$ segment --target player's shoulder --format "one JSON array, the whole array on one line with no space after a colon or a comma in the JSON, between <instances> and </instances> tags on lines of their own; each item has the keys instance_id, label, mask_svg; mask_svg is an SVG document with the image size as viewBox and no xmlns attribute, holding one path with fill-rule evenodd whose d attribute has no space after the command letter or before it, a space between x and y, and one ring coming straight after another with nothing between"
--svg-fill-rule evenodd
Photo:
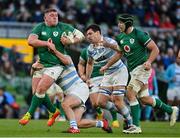
<instances>
[{"instance_id":1,"label":"player's shoulder","mask_svg":"<svg viewBox=\"0 0 180 138\"><path fill-rule=\"evenodd\" d=\"M107 42L112 43L116 43L116 42L113 38L107 37L105 36L104 38Z\"/></svg>"},{"instance_id":2,"label":"player's shoulder","mask_svg":"<svg viewBox=\"0 0 180 138\"><path fill-rule=\"evenodd\" d=\"M115 41L123 39L125 36L125 34L123 33L118 34L115 38L117 40Z\"/></svg>"},{"instance_id":3,"label":"player's shoulder","mask_svg":"<svg viewBox=\"0 0 180 138\"><path fill-rule=\"evenodd\" d=\"M81 50L81 53L87 52L88 47L84 48Z\"/></svg>"},{"instance_id":4,"label":"player's shoulder","mask_svg":"<svg viewBox=\"0 0 180 138\"><path fill-rule=\"evenodd\" d=\"M63 28L73 28L73 26L67 23L59 22L58 21L58 26L62 27Z\"/></svg>"},{"instance_id":5,"label":"player's shoulder","mask_svg":"<svg viewBox=\"0 0 180 138\"><path fill-rule=\"evenodd\" d=\"M37 24L33 27L38 28L40 28L46 25L44 24L46 23L42 22Z\"/></svg>"},{"instance_id":6,"label":"player's shoulder","mask_svg":"<svg viewBox=\"0 0 180 138\"><path fill-rule=\"evenodd\" d=\"M140 36L145 35L149 35L149 33L143 30L135 28L135 30L134 30L136 35Z\"/></svg>"}]
</instances>

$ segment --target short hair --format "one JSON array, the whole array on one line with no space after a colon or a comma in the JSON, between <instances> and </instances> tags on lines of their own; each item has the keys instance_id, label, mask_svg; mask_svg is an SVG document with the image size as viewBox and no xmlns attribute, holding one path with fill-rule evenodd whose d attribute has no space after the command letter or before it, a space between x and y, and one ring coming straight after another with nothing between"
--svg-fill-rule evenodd
<instances>
[{"instance_id":1,"label":"short hair","mask_svg":"<svg viewBox=\"0 0 180 138\"><path fill-rule=\"evenodd\" d=\"M100 25L95 24L91 24L93 25L90 25L87 27L85 31L87 32L90 28L91 29L95 32L99 31L101 35L101 30L99 26Z\"/></svg>"},{"instance_id":2,"label":"short hair","mask_svg":"<svg viewBox=\"0 0 180 138\"><path fill-rule=\"evenodd\" d=\"M53 8L49 8L49 9L44 10L44 16L46 13L53 12L57 12L57 10Z\"/></svg>"}]
</instances>

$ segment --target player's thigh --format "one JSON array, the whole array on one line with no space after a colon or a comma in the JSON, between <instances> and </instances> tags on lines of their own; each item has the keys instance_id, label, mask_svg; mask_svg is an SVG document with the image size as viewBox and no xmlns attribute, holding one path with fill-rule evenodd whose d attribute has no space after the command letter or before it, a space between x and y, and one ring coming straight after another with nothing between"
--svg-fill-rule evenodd
<instances>
[{"instance_id":1,"label":"player's thigh","mask_svg":"<svg viewBox=\"0 0 180 138\"><path fill-rule=\"evenodd\" d=\"M89 89L86 83L82 82L79 82L75 84L74 83L73 88L72 86L70 90L68 90L67 94L73 95L79 98L80 100L81 98L81 100L85 105L85 103L87 100L89 96Z\"/></svg>"},{"instance_id":2,"label":"player's thigh","mask_svg":"<svg viewBox=\"0 0 180 138\"><path fill-rule=\"evenodd\" d=\"M59 85L58 85L55 83L53 83L48 89L46 92L49 96L53 96L58 95L59 96L63 96L63 92Z\"/></svg>"},{"instance_id":3,"label":"player's thigh","mask_svg":"<svg viewBox=\"0 0 180 138\"><path fill-rule=\"evenodd\" d=\"M83 115L86 109L85 108L85 104L84 106L80 106L74 109L73 109L75 116L76 121L78 122L82 119L82 115Z\"/></svg>"},{"instance_id":4,"label":"player's thigh","mask_svg":"<svg viewBox=\"0 0 180 138\"><path fill-rule=\"evenodd\" d=\"M142 65L137 66L131 73L130 71L131 78L130 83L132 79L133 80L137 80L143 83L144 84L148 84L148 80L151 74L152 70L153 69L149 70L145 70L144 66Z\"/></svg>"},{"instance_id":5,"label":"player's thigh","mask_svg":"<svg viewBox=\"0 0 180 138\"><path fill-rule=\"evenodd\" d=\"M99 87L103 78L103 76L101 76L97 77L91 78L91 86L90 91L89 89L90 94L97 93L99 91Z\"/></svg>"},{"instance_id":6,"label":"player's thigh","mask_svg":"<svg viewBox=\"0 0 180 138\"><path fill-rule=\"evenodd\" d=\"M92 105L96 105L98 100L98 95L100 94L96 93L93 93L89 95L90 100L92 104Z\"/></svg>"},{"instance_id":7,"label":"player's thigh","mask_svg":"<svg viewBox=\"0 0 180 138\"><path fill-rule=\"evenodd\" d=\"M78 106L82 104L81 98L80 100L79 97L75 96L77 95L70 94L68 96L67 94L62 103L63 108L64 107L68 107L66 106L73 108Z\"/></svg>"},{"instance_id":8,"label":"player's thigh","mask_svg":"<svg viewBox=\"0 0 180 138\"><path fill-rule=\"evenodd\" d=\"M108 100L109 102L110 99L110 95L102 94L104 93L99 93L98 97L98 101L97 101L99 106L105 107Z\"/></svg>"},{"instance_id":9,"label":"player's thigh","mask_svg":"<svg viewBox=\"0 0 180 138\"><path fill-rule=\"evenodd\" d=\"M43 69L36 71L33 72L32 77L32 93L34 94L38 85L38 84L40 81L42 77L43 73Z\"/></svg>"},{"instance_id":10,"label":"player's thigh","mask_svg":"<svg viewBox=\"0 0 180 138\"><path fill-rule=\"evenodd\" d=\"M126 67L124 66L123 68L122 66L119 70L112 74L111 79L112 77L112 85L115 86L127 86L128 78L129 74L128 76L128 71Z\"/></svg>"},{"instance_id":11,"label":"player's thigh","mask_svg":"<svg viewBox=\"0 0 180 138\"><path fill-rule=\"evenodd\" d=\"M39 92L46 92L54 82L54 79L48 75L44 74L43 75L37 86L36 91Z\"/></svg>"}]
</instances>

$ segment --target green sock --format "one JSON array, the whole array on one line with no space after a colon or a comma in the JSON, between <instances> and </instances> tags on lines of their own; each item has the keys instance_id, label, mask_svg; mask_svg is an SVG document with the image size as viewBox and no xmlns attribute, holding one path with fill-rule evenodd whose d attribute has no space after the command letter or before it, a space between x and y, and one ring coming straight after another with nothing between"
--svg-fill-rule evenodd
<instances>
[{"instance_id":1,"label":"green sock","mask_svg":"<svg viewBox=\"0 0 180 138\"><path fill-rule=\"evenodd\" d=\"M43 100L43 98L40 98L35 95L33 95L32 99L31 104L28 111L32 117L34 113L38 106L42 104Z\"/></svg>"},{"instance_id":2,"label":"green sock","mask_svg":"<svg viewBox=\"0 0 180 138\"><path fill-rule=\"evenodd\" d=\"M114 111L110 111L110 112L112 116L113 121L116 121L117 119L117 112L113 110Z\"/></svg>"},{"instance_id":3,"label":"green sock","mask_svg":"<svg viewBox=\"0 0 180 138\"><path fill-rule=\"evenodd\" d=\"M158 108L165 112L169 113L167 114L172 114L173 110L172 107L164 103L159 99L155 98L155 108Z\"/></svg>"},{"instance_id":4,"label":"green sock","mask_svg":"<svg viewBox=\"0 0 180 138\"><path fill-rule=\"evenodd\" d=\"M43 104L45 105L49 112L54 113L55 113L56 109L51 102L49 97L46 93L45 96L43 99Z\"/></svg>"},{"instance_id":5,"label":"green sock","mask_svg":"<svg viewBox=\"0 0 180 138\"><path fill-rule=\"evenodd\" d=\"M102 114L102 110L99 106L98 108L97 106L96 111L98 114Z\"/></svg>"},{"instance_id":6,"label":"green sock","mask_svg":"<svg viewBox=\"0 0 180 138\"><path fill-rule=\"evenodd\" d=\"M132 118L133 120L133 124L137 126L140 126L140 105L138 104L132 106L131 107L130 105Z\"/></svg>"},{"instance_id":7,"label":"green sock","mask_svg":"<svg viewBox=\"0 0 180 138\"><path fill-rule=\"evenodd\" d=\"M61 105L61 102L59 102L59 107L61 115L61 116L65 116L65 113Z\"/></svg>"},{"instance_id":8,"label":"green sock","mask_svg":"<svg viewBox=\"0 0 180 138\"><path fill-rule=\"evenodd\" d=\"M63 109L61 105L61 102L57 100L56 99L56 103L54 103L54 106L60 110L61 116L65 116L64 110Z\"/></svg>"}]
</instances>

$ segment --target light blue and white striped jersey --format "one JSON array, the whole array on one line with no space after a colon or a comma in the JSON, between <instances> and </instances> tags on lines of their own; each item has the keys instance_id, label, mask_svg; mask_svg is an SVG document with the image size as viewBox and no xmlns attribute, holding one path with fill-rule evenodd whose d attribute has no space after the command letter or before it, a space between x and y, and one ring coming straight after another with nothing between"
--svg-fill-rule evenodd
<instances>
[{"instance_id":1,"label":"light blue and white striped jersey","mask_svg":"<svg viewBox=\"0 0 180 138\"><path fill-rule=\"evenodd\" d=\"M71 64L65 66L65 67L61 75L60 74L60 79L59 77L57 84L58 82L59 87L60 86L64 93L65 93L75 84L79 82L83 82L80 77L79 77L75 67L72 61Z\"/></svg>"},{"instance_id":2,"label":"light blue and white striped jersey","mask_svg":"<svg viewBox=\"0 0 180 138\"><path fill-rule=\"evenodd\" d=\"M110 59L115 55L116 51L113 50L109 48L103 46L99 46L95 47L94 46L93 44L90 44L88 48L87 54L88 52L88 57L93 59L94 60L94 64L98 64L102 66L101 67L105 65L109 60ZM111 74L111 73L116 71L122 67L125 66L121 60L119 60L115 63L109 68L108 69L105 73L106 74ZM105 37L103 38L109 43L113 44L117 44L117 42L111 38Z\"/></svg>"}]
</instances>

